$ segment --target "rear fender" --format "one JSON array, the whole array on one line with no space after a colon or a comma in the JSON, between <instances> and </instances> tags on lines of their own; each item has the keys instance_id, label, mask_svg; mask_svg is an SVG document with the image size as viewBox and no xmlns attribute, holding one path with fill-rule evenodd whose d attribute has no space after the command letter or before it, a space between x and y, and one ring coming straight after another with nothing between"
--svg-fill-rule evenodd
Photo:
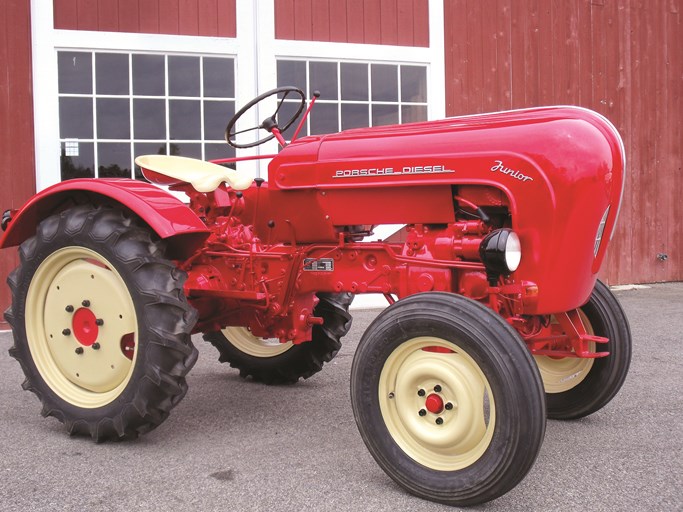
<instances>
[{"instance_id":1,"label":"rear fender","mask_svg":"<svg viewBox=\"0 0 683 512\"><path fill-rule=\"evenodd\" d=\"M7 229L0 240L0 248L16 246L34 234L37 226L44 218L77 204L108 205L125 209L141 218L162 239L166 241L168 250L167 257L175 259L184 259L190 256L206 239L210 233L206 226L192 210L178 199L157 187L141 181L126 179L75 179L59 183L42 191L31 198L18 212L13 214Z\"/></svg>"}]
</instances>

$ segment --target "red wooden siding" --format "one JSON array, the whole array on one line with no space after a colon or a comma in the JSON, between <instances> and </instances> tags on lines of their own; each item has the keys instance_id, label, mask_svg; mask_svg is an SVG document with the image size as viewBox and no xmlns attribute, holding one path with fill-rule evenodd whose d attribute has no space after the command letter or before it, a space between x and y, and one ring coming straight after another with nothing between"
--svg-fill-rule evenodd
<instances>
[{"instance_id":1,"label":"red wooden siding","mask_svg":"<svg viewBox=\"0 0 683 512\"><path fill-rule=\"evenodd\" d=\"M569 1L515 0L445 0L446 99L448 116L550 104L575 104L596 110L610 119L621 133L626 145L628 171L626 188L619 223L601 276L611 284L683 280L683 49L682 0L658 0L651 2L634 2L627 0L573 0ZM667 254L668 260L659 261L657 254Z\"/></svg>"},{"instance_id":2,"label":"red wooden siding","mask_svg":"<svg viewBox=\"0 0 683 512\"><path fill-rule=\"evenodd\" d=\"M275 38L280 39L314 41L393 45L423 47L429 47L429 13L427 0L275 0Z\"/></svg>"},{"instance_id":3,"label":"red wooden siding","mask_svg":"<svg viewBox=\"0 0 683 512\"><path fill-rule=\"evenodd\" d=\"M58 29L102 31L180 35L226 37L236 37L236 15L235 8L236 0L54 0L54 27Z\"/></svg>"},{"instance_id":4,"label":"red wooden siding","mask_svg":"<svg viewBox=\"0 0 683 512\"><path fill-rule=\"evenodd\" d=\"M31 64L30 0L6 0L0 3L0 212L12 208L18 208L31 196L35 193L35 172ZM5 282L7 275L18 263L16 247L0 251L0 298L1 314L10 303L10 294ZM4 318L0 316L0 328L7 328Z\"/></svg>"}]
</instances>

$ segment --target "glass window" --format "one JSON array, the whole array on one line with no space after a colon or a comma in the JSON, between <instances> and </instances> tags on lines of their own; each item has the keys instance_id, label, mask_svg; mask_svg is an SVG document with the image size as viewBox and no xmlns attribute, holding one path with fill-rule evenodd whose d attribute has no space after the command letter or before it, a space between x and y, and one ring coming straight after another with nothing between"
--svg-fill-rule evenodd
<instances>
[{"instance_id":1,"label":"glass window","mask_svg":"<svg viewBox=\"0 0 683 512\"><path fill-rule=\"evenodd\" d=\"M232 59L204 57L203 62L203 73L204 81L203 85L205 97L234 97L234 67Z\"/></svg>"},{"instance_id":2,"label":"glass window","mask_svg":"<svg viewBox=\"0 0 683 512\"><path fill-rule=\"evenodd\" d=\"M156 96L165 96L165 59L163 55L156 55L138 54L132 56L133 90L133 95Z\"/></svg>"},{"instance_id":3,"label":"glass window","mask_svg":"<svg viewBox=\"0 0 683 512\"><path fill-rule=\"evenodd\" d=\"M168 74L169 96L183 96L198 97L200 94L200 61L199 57L182 56L169 56L168 61Z\"/></svg>"},{"instance_id":4,"label":"glass window","mask_svg":"<svg viewBox=\"0 0 683 512\"><path fill-rule=\"evenodd\" d=\"M310 99L315 89L321 93L301 134L326 134L354 128L426 121L428 114L427 79L427 65L406 65L398 63L349 62L333 61L313 61L282 59L277 62L278 86L294 85L300 87ZM284 120L285 113L294 110L294 101L286 100L279 117ZM294 132L294 126L285 132L285 138L290 138Z\"/></svg>"},{"instance_id":5,"label":"glass window","mask_svg":"<svg viewBox=\"0 0 683 512\"><path fill-rule=\"evenodd\" d=\"M129 54L119 54L99 53L95 55L96 71L96 93L99 95L129 95Z\"/></svg>"},{"instance_id":6,"label":"glass window","mask_svg":"<svg viewBox=\"0 0 683 512\"><path fill-rule=\"evenodd\" d=\"M96 98L96 105L97 127L97 139L130 139L130 100L117 98Z\"/></svg>"},{"instance_id":7,"label":"glass window","mask_svg":"<svg viewBox=\"0 0 683 512\"><path fill-rule=\"evenodd\" d=\"M426 67L422 66L404 66L401 66L401 98L402 102L426 102L427 98Z\"/></svg>"},{"instance_id":8,"label":"glass window","mask_svg":"<svg viewBox=\"0 0 683 512\"><path fill-rule=\"evenodd\" d=\"M61 169L62 180L82 177L143 178L133 162L135 156L146 154L170 154L206 159L234 157L236 152L224 142L225 126L235 110L235 60L230 57L171 55L161 54L59 51L57 56L59 81L59 127L62 150Z\"/></svg>"},{"instance_id":9,"label":"glass window","mask_svg":"<svg viewBox=\"0 0 683 512\"><path fill-rule=\"evenodd\" d=\"M88 94L92 93L92 54L83 52L59 52L58 57L58 87L59 93L66 94Z\"/></svg>"},{"instance_id":10,"label":"glass window","mask_svg":"<svg viewBox=\"0 0 683 512\"><path fill-rule=\"evenodd\" d=\"M341 63L341 100L364 101L368 101L368 68L367 64L353 63Z\"/></svg>"},{"instance_id":11,"label":"glass window","mask_svg":"<svg viewBox=\"0 0 683 512\"><path fill-rule=\"evenodd\" d=\"M394 65L376 64L371 64L372 96L372 101L398 102L398 66Z\"/></svg>"}]
</instances>

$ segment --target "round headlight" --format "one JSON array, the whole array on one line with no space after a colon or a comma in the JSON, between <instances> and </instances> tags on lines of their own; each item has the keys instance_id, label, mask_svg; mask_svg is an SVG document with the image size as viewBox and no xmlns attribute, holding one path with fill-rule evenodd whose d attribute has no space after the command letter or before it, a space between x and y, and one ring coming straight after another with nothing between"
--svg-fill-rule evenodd
<instances>
[{"instance_id":1,"label":"round headlight","mask_svg":"<svg viewBox=\"0 0 683 512\"><path fill-rule=\"evenodd\" d=\"M515 271L519 266L521 259L521 247L520 240L517 234L510 229L504 228L493 231L482 240L479 250L480 257L488 272L492 274L508 274Z\"/></svg>"}]
</instances>

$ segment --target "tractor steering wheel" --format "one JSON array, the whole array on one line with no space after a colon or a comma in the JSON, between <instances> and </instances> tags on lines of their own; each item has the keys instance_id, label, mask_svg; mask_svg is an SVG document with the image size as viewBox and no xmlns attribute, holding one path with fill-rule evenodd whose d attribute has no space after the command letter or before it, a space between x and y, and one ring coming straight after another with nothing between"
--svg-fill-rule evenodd
<instances>
[{"instance_id":1,"label":"tractor steering wheel","mask_svg":"<svg viewBox=\"0 0 683 512\"><path fill-rule=\"evenodd\" d=\"M230 146L237 148L250 148L264 143L274 138L273 129L276 128L282 133L289 128L300 115L305 105L305 96L302 90L296 87L286 86L270 90L256 97L239 110L232 118L227 125L225 133L225 139ZM234 131L237 122L243 114L260 102L269 97L281 93L285 93L280 100L274 113L268 117L258 126L238 131ZM285 100L290 93L299 95L300 102L299 107L295 114L281 127L277 120L277 116ZM265 128L270 134L270 135L251 143L243 144L238 144L234 139L238 134Z\"/></svg>"}]
</instances>

